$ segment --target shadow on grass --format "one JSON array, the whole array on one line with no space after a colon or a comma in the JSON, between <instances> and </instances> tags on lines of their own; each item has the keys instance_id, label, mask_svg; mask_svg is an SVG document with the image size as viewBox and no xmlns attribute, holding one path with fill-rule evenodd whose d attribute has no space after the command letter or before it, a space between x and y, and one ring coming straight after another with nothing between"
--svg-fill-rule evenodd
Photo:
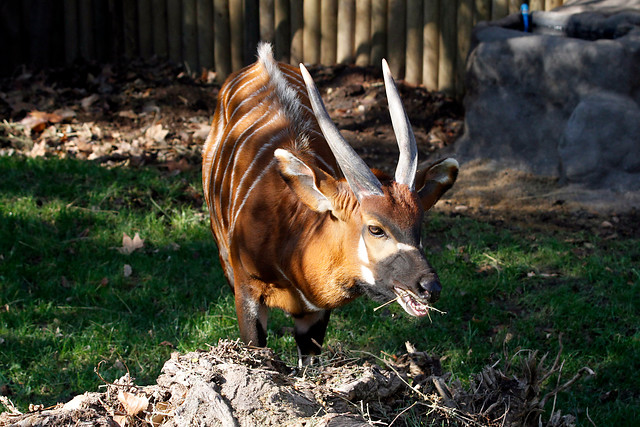
<instances>
[{"instance_id":1,"label":"shadow on grass","mask_svg":"<svg viewBox=\"0 0 640 427\"><path fill-rule=\"evenodd\" d=\"M197 172L181 176L172 176L152 168L134 169L118 168L109 170L94 163L60 159L24 160L0 157L0 272L0 380L21 407L29 403L53 404L88 389L95 389L100 382L93 370L101 360L106 360L103 376L111 381L127 369L142 382L153 380L172 349L187 350L229 335L233 317L233 302L219 266L214 242L210 235L203 210L197 198L188 196L200 184ZM145 241L144 247L129 255L119 253L123 232L132 236L137 232Z\"/></svg>"}]
</instances>

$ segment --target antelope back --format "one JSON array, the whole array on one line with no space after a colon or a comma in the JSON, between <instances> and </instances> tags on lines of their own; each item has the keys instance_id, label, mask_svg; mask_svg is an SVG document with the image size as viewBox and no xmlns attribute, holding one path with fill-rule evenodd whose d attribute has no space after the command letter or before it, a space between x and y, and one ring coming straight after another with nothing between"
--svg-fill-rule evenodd
<instances>
[{"instance_id":1,"label":"antelope back","mask_svg":"<svg viewBox=\"0 0 640 427\"><path fill-rule=\"evenodd\" d=\"M294 152L308 163L334 176L338 170L335 160L318 127L309 104L304 83L297 68L273 61L271 47L267 44L261 44L258 50L258 61L230 76L220 90L211 129L203 149L203 187L211 219L211 228L218 244L219 252L228 279L233 288L233 275L230 263L230 244L240 224L250 227L252 217L259 216L262 229L255 230L255 234L272 233L278 228L275 219L288 216L290 212L273 212L274 206L269 206L264 201L276 199L285 193L286 184L278 173L274 152L278 149L284 149Z\"/></svg>"}]
</instances>

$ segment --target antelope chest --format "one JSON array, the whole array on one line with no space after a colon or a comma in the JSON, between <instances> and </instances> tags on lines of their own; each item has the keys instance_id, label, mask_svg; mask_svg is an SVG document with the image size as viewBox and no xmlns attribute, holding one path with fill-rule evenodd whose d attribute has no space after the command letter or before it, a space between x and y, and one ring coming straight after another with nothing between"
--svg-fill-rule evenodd
<instances>
[{"instance_id":1,"label":"antelope chest","mask_svg":"<svg viewBox=\"0 0 640 427\"><path fill-rule=\"evenodd\" d=\"M261 291L260 299L268 306L274 308L279 308L294 316L312 312L320 311L323 309L311 303L307 297L298 289L294 287L280 287L273 284L266 284Z\"/></svg>"}]
</instances>

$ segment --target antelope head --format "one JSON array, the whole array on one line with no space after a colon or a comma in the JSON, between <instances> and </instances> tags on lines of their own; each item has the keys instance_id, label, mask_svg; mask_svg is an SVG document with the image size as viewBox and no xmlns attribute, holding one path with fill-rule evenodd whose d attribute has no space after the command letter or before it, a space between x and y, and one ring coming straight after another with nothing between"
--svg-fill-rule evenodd
<instances>
[{"instance_id":1,"label":"antelope head","mask_svg":"<svg viewBox=\"0 0 640 427\"><path fill-rule=\"evenodd\" d=\"M300 65L312 108L321 130L347 182L335 179L319 169L308 165L285 150L277 150L275 155L279 162L281 174L305 204L318 212L329 211L336 221L342 222L349 236L345 245L351 252L344 255L351 270L358 293L364 293L376 300L384 302L395 300L412 316L427 315L428 305L439 298L441 286L438 276L425 257L421 236L421 230L424 213L452 186L457 176L458 164L456 160L447 158L418 171L417 148L415 138L387 63L383 59L383 74L392 123L400 152L394 179L382 177L372 171L345 140L327 113L319 92L306 68Z\"/></svg>"}]
</instances>

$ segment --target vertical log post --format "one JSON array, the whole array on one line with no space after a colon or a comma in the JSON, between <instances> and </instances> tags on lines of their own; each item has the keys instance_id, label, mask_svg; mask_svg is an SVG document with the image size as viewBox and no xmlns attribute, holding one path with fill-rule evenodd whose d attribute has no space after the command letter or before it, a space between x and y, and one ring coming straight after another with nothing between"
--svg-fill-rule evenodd
<instances>
[{"instance_id":1,"label":"vertical log post","mask_svg":"<svg viewBox=\"0 0 640 427\"><path fill-rule=\"evenodd\" d=\"M303 7L304 21L303 46L303 62L317 65L320 61L320 18L321 4L320 0L306 0Z\"/></svg>"},{"instance_id":2,"label":"vertical log post","mask_svg":"<svg viewBox=\"0 0 640 427\"><path fill-rule=\"evenodd\" d=\"M371 43L371 30L372 26L371 21L371 0L356 0L355 33L355 65L362 66L370 65Z\"/></svg>"},{"instance_id":3,"label":"vertical log post","mask_svg":"<svg viewBox=\"0 0 640 427\"><path fill-rule=\"evenodd\" d=\"M289 0L275 0L275 56L278 61L289 62L291 50L291 45L290 41L291 33L291 18Z\"/></svg>"},{"instance_id":4,"label":"vertical log post","mask_svg":"<svg viewBox=\"0 0 640 427\"><path fill-rule=\"evenodd\" d=\"M137 13L137 8L135 2L128 1L123 3L123 10L124 56L127 59L131 59L137 56L138 52L137 43L137 31L136 27ZM82 3L82 0L79 1Z\"/></svg>"},{"instance_id":5,"label":"vertical log post","mask_svg":"<svg viewBox=\"0 0 640 427\"><path fill-rule=\"evenodd\" d=\"M93 17L93 29L95 43L94 48L95 50L93 59L103 63L110 60L110 45L114 39L111 26L111 22L109 18L109 6L107 0L94 0L92 13ZM60 21L53 15L58 11L57 2L52 2L51 6L55 9L50 17L52 25L58 25L54 24ZM55 49L59 47L59 43L54 42L58 31L51 35L54 39L52 42L54 45L49 49L49 54L54 54ZM48 65L53 65L55 62L54 56Z\"/></svg>"},{"instance_id":6,"label":"vertical log post","mask_svg":"<svg viewBox=\"0 0 640 427\"><path fill-rule=\"evenodd\" d=\"M199 68L198 58L197 29L197 19L196 0L182 0L182 46L183 58L191 72L197 71Z\"/></svg>"},{"instance_id":7,"label":"vertical log post","mask_svg":"<svg viewBox=\"0 0 640 427\"><path fill-rule=\"evenodd\" d=\"M199 67L211 70L214 66L214 48L213 39L214 35L213 14L213 2L210 0L197 0L197 17L198 39Z\"/></svg>"},{"instance_id":8,"label":"vertical log post","mask_svg":"<svg viewBox=\"0 0 640 427\"><path fill-rule=\"evenodd\" d=\"M431 91L438 91L439 55L440 40L439 31L440 14L439 11L439 0L425 0L423 18L424 23L423 32L423 72L422 81L426 88Z\"/></svg>"},{"instance_id":9,"label":"vertical log post","mask_svg":"<svg viewBox=\"0 0 640 427\"><path fill-rule=\"evenodd\" d=\"M371 11L371 23L372 27L371 32L371 64L377 67L379 67L386 53L387 31L387 0L372 0Z\"/></svg>"},{"instance_id":10,"label":"vertical log post","mask_svg":"<svg viewBox=\"0 0 640 427\"><path fill-rule=\"evenodd\" d=\"M142 58L150 58L153 53L153 42L151 6L151 0L138 0L137 4L138 6L138 17L137 22L139 46L139 53Z\"/></svg>"},{"instance_id":11,"label":"vertical log post","mask_svg":"<svg viewBox=\"0 0 640 427\"><path fill-rule=\"evenodd\" d=\"M508 14L511 14L519 12L520 8L521 2L520 0L509 0L508 3Z\"/></svg>"},{"instance_id":12,"label":"vertical log post","mask_svg":"<svg viewBox=\"0 0 640 427\"><path fill-rule=\"evenodd\" d=\"M541 11L545 10L545 0L530 0L529 7L530 11Z\"/></svg>"},{"instance_id":13,"label":"vertical log post","mask_svg":"<svg viewBox=\"0 0 640 427\"><path fill-rule=\"evenodd\" d=\"M227 76L231 73L230 35L229 10L229 0L214 0L214 56L215 68L217 76L217 80L221 82L225 80Z\"/></svg>"},{"instance_id":14,"label":"vertical log post","mask_svg":"<svg viewBox=\"0 0 640 427\"><path fill-rule=\"evenodd\" d=\"M453 94L455 93L457 45L457 34L456 1L448 0L441 1L439 10L440 14L440 29L439 52L438 81L438 90Z\"/></svg>"},{"instance_id":15,"label":"vertical log post","mask_svg":"<svg viewBox=\"0 0 640 427\"><path fill-rule=\"evenodd\" d=\"M110 54L110 61L113 62L121 60L124 50L124 39L123 16L123 7L122 2L115 0L108 0L109 17L111 32Z\"/></svg>"},{"instance_id":16,"label":"vertical log post","mask_svg":"<svg viewBox=\"0 0 640 427\"><path fill-rule=\"evenodd\" d=\"M247 65L254 62L256 55L256 48L260 38L259 28L260 24L259 11L259 0L244 0L244 46L243 65Z\"/></svg>"},{"instance_id":17,"label":"vertical log post","mask_svg":"<svg viewBox=\"0 0 640 427\"><path fill-rule=\"evenodd\" d=\"M304 60L303 54L304 42L303 44L304 22L303 4L298 0L290 0L291 24L291 42L290 63L296 66Z\"/></svg>"},{"instance_id":18,"label":"vertical log post","mask_svg":"<svg viewBox=\"0 0 640 427\"><path fill-rule=\"evenodd\" d=\"M260 40L273 44L275 39L275 28L274 5L274 0L259 0L259 12L260 34Z\"/></svg>"},{"instance_id":19,"label":"vertical log post","mask_svg":"<svg viewBox=\"0 0 640 427\"><path fill-rule=\"evenodd\" d=\"M79 25L79 34L78 32L80 53L83 58L87 60L92 60L95 56L95 43L93 29L93 0L82 0L78 2ZM135 20L135 10L134 8L132 19ZM134 38L134 42L137 41L137 37L132 34ZM134 31L135 34L135 27L133 27ZM133 57L136 54L132 54ZM135 9L135 4L133 6Z\"/></svg>"},{"instance_id":20,"label":"vertical log post","mask_svg":"<svg viewBox=\"0 0 640 427\"><path fill-rule=\"evenodd\" d=\"M546 0L545 3L545 10L549 11L556 8L557 7L561 6L563 3L563 1L561 0Z\"/></svg>"},{"instance_id":21,"label":"vertical log post","mask_svg":"<svg viewBox=\"0 0 640 427\"><path fill-rule=\"evenodd\" d=\"M321 39L320 43L321 47L321 56L320 60L323 65L332 65L336 63L337 45L337 0L321 0Z\"/></svg>"},{"instance_id":22,"label":"vertical log post","mask_svg":"<svg viewBox=\"0 0 640 427\"><path fill-rule=\"evenodd\" d=\"M167 0L167 37L169 58L176 63L180 63L183 61L182 48L182 6L180 0ZM125 5L132 2L124 2Z\"/></svg>"},{"instance_id":23,"label":"vertical log post","mask_svg":"<svg viewBox=\"0 0 640 427\"><path fill-rule=\"evenodd\" d=\"M406 0L389 0L387 39L387 49L386 56L391 72L397 79L404 78L405 66L407 28L406 23Z\"/></svg>"},{"instance_id":24,"label":"vertical log post","mask_svg":"<svg viewBox=\"0 0 640 427\"><path fill-rule=\"evenodd\" d=\"M424 9L423 4L423 0L408 0L406 10L407 32L406 65L405 80L409 83L414 84L418 84L422 83L423 50L423 13Z\"/></svg>"},{"instance_id":25,"label":"vertical log post","mask_svg":"<svg viewBox=\"0 0 640 427\"><path fill-rule=\"evenodd\" d=\"M458 0L457 23L457 49L456 68L457 72L456 81L456 94L459 96L464 93L464 81L466 61L471 42L471 32L473 24L473 0Z\"/></svg>"},{"instance_id":26,"label":"vertical log post","mask_svg":"<svg viewBox=\"0 0 640 427\"><path fill-rule=\"evenodd\" d=\"M508 0L492 0L492 4L491 17L492 20L500 19L504 17L508 14Z\"/></svg>"},{"instance_id":27,"label":"vertical log post","mask_svg":"<svg viewBox=\"0 0 640 427\"><path fill-rule=\"evenodd\" d=\"M167 5L165 0L152 0L152 22L153 44L153 53L162 58L168 58L168 32L167 9Z\"/></svg>"},{"instance_id":28,"label":"vertical log post","mask_svg":"<svg viewBox=\"0 0 640 427\"><path fill-rule=\"evenodd\" d=\"M473 25L475 26L478 22L485 21L489 21L491 18L491 0L475 0L474 4Z\"/></svg>"},{"instance_id":29,"label":"vertical log post","mask_svg":"<svg viewBox=\"0 0 640 427\"><path fill-rule=\"evenodd\" d=\"M340 0L338 7L337 30L338 31L337 40L337 63L353 63L354 55L355 13L355 0Z\"/></svg>"},{"instance_id":30,"label":"vertical log post","mask_svg":"<svg viewBox=\"0 0 640 427\"><path fill-rule=\"evenodd\" d=\"M78 56L78 11L77 0L64 0L64 20L65 32L64 30L65 38L65 59L66 63L72 63Z\"/></svg>"},{"instance_id":31,"label":"vertical log post","mask_svg":"<svg viewBox=\"0 0 640 427\"><path fill-rule=\"evenodd\" d=\"M231 43L230 47L231 63L231 67L233 71L240 69L244 64L243 58L244 48L244 31L243 26L244 22L243 15L243 0L230 0L229 5L229 18Z\"/></svg>"}]
</instances>

